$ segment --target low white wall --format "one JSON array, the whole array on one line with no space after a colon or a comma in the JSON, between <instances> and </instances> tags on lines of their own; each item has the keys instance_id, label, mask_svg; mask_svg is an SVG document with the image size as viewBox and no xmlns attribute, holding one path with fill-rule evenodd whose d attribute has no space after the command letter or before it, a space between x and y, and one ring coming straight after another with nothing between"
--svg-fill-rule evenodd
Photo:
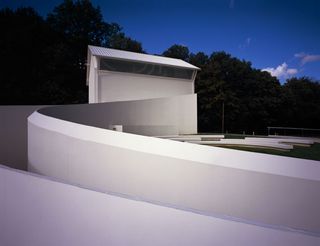
<instances>
[{"instance_id":1,"label":"low white wall","mask_svg":"<svg viewBox=\"0 0 320 246\"><path fill-rule=\"evenodd\" d=\"M320 162L211 147L178 142L167 140L111 131L99 128L87 126L49 117L39 113L34 113L29 119L29 170L37 173L55 177L96 190L105 191L110 191L154 202L159 202L182 208L187 208L207 214L222 214L247 220L279 227L287 227L316 233L320 233Z\"/></svg>"},{"instance_id":2,"label":"low white wall","mask_svg":"<svg viewBox=\"0 0 320 246\"><path fill-rule=\"evenodd\" d=\"M148 76L144 75L120 73L112 72L101 72L100 70L99 74L98 89L96 90L98 94L98 102L130 101L133 100L150 99L155 98L170 97L178 95L193 94L194 92L194 82L187 80L178 79L164 78L153 76Z\"/></svg>"},{"instance_id":3,"label":"low white wall","mask_svg":"<svg viewBox=\"0 0 320 246\"><path fill-rule=\"evenodd\" d=\"M109 195L50 180L23 172L19 172L0 166L0 245L4 246L15 245L46 246L83 245L195 245L252 245L281 246L285 245L296 246L320 245L320 238L303 234L286 231L281 231L197 214L189 212Z\"/></svg>"},{"instance_id":4,"label":"low white wall","mask_svg":"<svg viewBox=\"0 0 320 246\"><path fill-rule=\"evenodd\" d=\"M31 114L36 110L44 106L39 105L31 106L17 105L19 106L0 106L0 163L1 163L14 168L25 170L27 169L27 164L28 160L27 155L27 117Z\"/></svg>"},{"instance_id":5,"label":"low white wall","mask_svg":"<svg viewBox=\"0 0 320 246\"><path fill-rule=\"evenodd\" d=\"M197 94L191 94L165 98L143 100L94 104L72 105L65 105L57 107L46 108L41 111L47 115L74 122L103 128L107 128L111 125L123 125L123 130L126 132L144 135L161 135L184 134L192 134L197 133Z\"/></svg>"}]
</instances>

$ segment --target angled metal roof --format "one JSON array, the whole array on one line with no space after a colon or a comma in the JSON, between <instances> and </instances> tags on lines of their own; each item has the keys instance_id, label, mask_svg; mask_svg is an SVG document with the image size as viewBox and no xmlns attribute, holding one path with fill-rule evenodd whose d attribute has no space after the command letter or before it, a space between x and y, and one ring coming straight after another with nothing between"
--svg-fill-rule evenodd
<instances>
[{"instance_id":1,"label":"angled metal roof","mask_svg":"<svg viewBox=\"0 0 320 246\"><path fill-rule=\"evenodd\" d=\"M126 51L119 50L108 48L93 46L89 45L88 47L92 55L102 57L109 57L119 59L129 60L136 61L140 61L149 63L166 65L185 68L197 70L201 70L199 68L180 59L171 58L153 55L144 54Z\"/></svg>"}]
</instances>

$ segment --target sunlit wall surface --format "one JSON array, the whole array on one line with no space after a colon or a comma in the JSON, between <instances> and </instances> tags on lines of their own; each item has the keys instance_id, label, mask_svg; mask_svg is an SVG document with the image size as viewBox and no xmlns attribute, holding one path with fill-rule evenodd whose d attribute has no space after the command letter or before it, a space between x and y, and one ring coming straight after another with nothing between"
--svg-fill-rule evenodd
<instances>
[{"instance_id":1,"label":"sunlit wall surface","mask_svg":"<svg viewBox=\"0 0 320 246\"><path fill-rule=\"evenodd\" d=\"M53 245L182 245L273 245L278 246L287 245L320 245L320 238L306 234L277 230L198 214L167 207L129 199L89 190L33 175L29 173L17 171L0 166L0 245L30 245L34 246ZM22 204L25 209L20 209Z\"/></svg>"}]
</instances>

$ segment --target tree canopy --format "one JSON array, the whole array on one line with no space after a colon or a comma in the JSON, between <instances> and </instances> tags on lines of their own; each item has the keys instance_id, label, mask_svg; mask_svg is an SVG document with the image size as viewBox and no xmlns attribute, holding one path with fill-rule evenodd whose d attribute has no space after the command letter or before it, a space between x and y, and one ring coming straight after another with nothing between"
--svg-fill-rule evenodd
<instances>
[{"instance_id":1,"label":"tree canopy","mask_svg":"<svg viewBox=\"0 0 320 246\"><path fill-rule=\"evenodd\" d=\"M183 60L188 61L189 57L189 51L188 47L180 45L174 44L161 54L164 56Z\"/></svg>"},{"instance_id":2,"label":"tree canopy","mask_svg":"<svg viewBox=\"0 0 320 246\"><path fill-rule=\"evenodd\" d=\"M45 21L31 8L21 8L14 11L7 9L0 10L0 28L1 32L0 39L1 54L0 65L1 69L0 78L1 85L0 92L0 104L30 104L43 103L38 92L44 91L43 84L47 82L49 71L49 67L44 65L51 59L46 49L53 44L54 35Z\"/></svg>"},{"instance_id":3,"label":"tree canopy","mask_svg":"<svg viewBox=\"0 0 320 246\"><path fill-rule=\"evenodd\" d=\"M64 0L45 18L41 16L32 8L20 8L16 10L6 9L0 9L0 52L1 56L0 65L1 69L0 78L0 104L4 105L17 104L58 104L85 103L88 99L88 89L86 85L86 73L87 45L94 45L137 52L146 53L143 48L142 43L126 35L118 23L107 23L103 18L100 8L95 6L88 0ZM320 124L320 82L306 77L289 79L282 85L276 77L253 67L249 61L241 60L223 51L213 53L209 56L203 52L191 53L186 46L174 44L161 54L165 56L180 59L191 63L200 68L195 83L195 90L198 95L198 125L200 131L220 132L222 130L230 132L247 132L266 133L266 126L281 126L319 128Z\"/></svg>"},{"instance_id":4,"label":"tree canopy","mask_svg":"<svg viewBox=\"0 0 320 246\"><path fill-rule=\"evenodd\" d=\"M298 78L294 78L288 79L282 88L283 90L282 101L283 99L282 112L282 120L286 126L287 125L298 127L319 128L320 124L320 86L319 81L315 81L306 77Z\"/></svg>"},{"instance_id":5,"label":"tree canopy","mask_svg":"<svg viewBox=\"0 0 320 246\"><path fill-rule=\"evenodd\" d=\"M85 80L86 70L87 49L88 45L94 45L138 52L144 52L141 43L126 36L118 24L105 22L99 7L94 7L90 0L64 0L45 18L41 17L33 8L20 8L16 10L4 9L0 10L0 23L1 67L4 72L0 73L0 104L53 104L76 103L85 103L88 99L88 91ZM17 66L20 72L17 73Z\"/></svg>"},{"instance_id":6,"label":"tree canopy","mask_svg":"<svg viewBox=\"0 0 320 246\"><path fill-rule=\"evenodd\" d=\"M278 96L281 91L281 87L279 81L268 73L252 68L250 62L239 60L224 52L215 52L210 57L207 63L203 67L196 80L196 92L198 93L199 121L199 127L206 131L221 131L222 111L224 107L224 129L228 131L254 131L258 132L265 129L269 125L274 124L276 120L277 110L280 104Z\"/></svg>"},{"instance_id":7,"label":"tree canopy","mask_svg":"<svg viewBox=\"0 0 320 246\"><path fill-rule=\"evenodd\" d=\"M118 33L115 33L117 34L111 36L110 40L107 46L111 48L129 51L140 53L145 53L145 52L142 47L142 44L139 42L128 37L122 32Z\"/></svg>"},{"instance_id":8,"label":"tree canopy","mask_svg":"<svg viewBox=\"0 0 320 246\"><path fill-rule=\"evenodd\" d=\"M224 131L241 133L245 132L266 133L267 126L307 127L312 128L319 128L320 124L320 83L309 78L294 78L288 79L284 85L281 85L278 79L272 76L267 72L252 68L251 63L246 61L242 61L224 52L214 52L207 61L202 63L201 70L196 79L196 93L198 93L198 106L199 128L203 131L212 131L219 132L222 128L223 109L224 111ZM200 65L201 63L194 62L194 65Z\"/></svg>"}]
</instances>

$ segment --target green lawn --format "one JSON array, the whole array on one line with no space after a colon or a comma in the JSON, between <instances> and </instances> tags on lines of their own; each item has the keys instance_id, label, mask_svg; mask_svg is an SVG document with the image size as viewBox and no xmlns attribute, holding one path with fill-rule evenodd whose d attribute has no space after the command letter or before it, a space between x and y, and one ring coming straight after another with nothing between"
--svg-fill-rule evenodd
<instances>
[{"instance_id":1,"label":"green lawn","mask_svg":"<svg viewBox=\"0 0 320 246\"><path fill-rule=\"evenodd\" d=\"M251 135L235 134L224 134L226 140L227 139L244 139L246 137L266 137L268 136L262 135Z\"/></svg>"},{"instance_id":2,"label":"green lawn","mask_svg":"<svg viewBox=\"0 0 320 246\"><path fill-rule=\"evenodd\" d=\"M269 149L260 148L244 147L238 147L240 146L233 147L227 146L223 148L228 148L240 150L269 154L285 156L299 158L315 160L320 161L320 143L316 143L309 147L294 146L294 149L289 151L284 151Z\"/></svg>"},{"instance_id":3,"label":"green lawn","mask_svg":"<svg viewBox=\"0 0 320 246\"><path fill-rule=\"evenodd\" d=\"M295 145L293 150L287 151L277 150L265 148L246 147L244 146L221 146L219 147L248 151L262 153L269 154L285 156L298 158L314 160L320 161L320 143L316 143L308 147L296 146ZM253 135L233 134L224 134L226 139L243 139L246 137L265 137L267 136L257 135Z\"/></svg>"}]
</instances>

